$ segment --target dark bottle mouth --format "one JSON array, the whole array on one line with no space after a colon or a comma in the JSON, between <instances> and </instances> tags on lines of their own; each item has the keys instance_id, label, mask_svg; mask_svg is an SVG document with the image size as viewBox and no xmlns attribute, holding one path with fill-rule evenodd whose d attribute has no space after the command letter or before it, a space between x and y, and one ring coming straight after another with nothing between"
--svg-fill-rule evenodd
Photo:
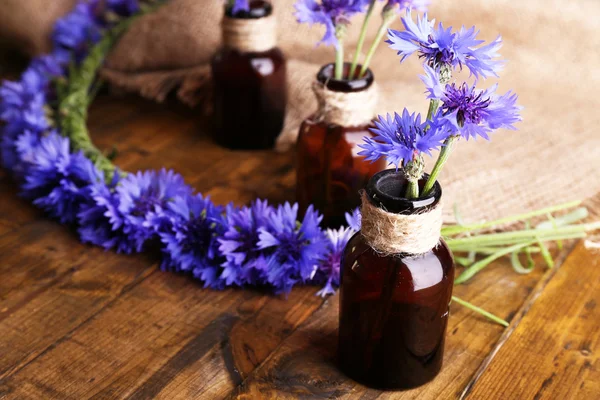
<instances>
[{"instance_id":1,"label":"dark bottle mouth","mask_svg":"<svg viewBox=\"0 0 600 400\"><path fill-rule=\"evenodd\" d=\"M349 93L363 91L369 88L373 84L374 78L372 71L368 69L363 77L356 79L334 79L334 73L335 65L331 63L322 67L317 74L317 80L324 85L330 90ZM344 67L343 76L348 76L351 67L351 63L345 62ZM358 74L361 66L359 65L355 74Z\"/></svg>"},{"instance_id":2,"label":"dark bottle mouth","mask_svg":"<svg viewBox=\"0 0 600 400\"><path fill-rule=\"evenodd\" d=\"M401 170L388 169L380 172L371 177L366 187L366 193L373 205L392 213L403 214L411 214L425 212L435 207L440 201L442 194L442 190L440 184L436 181L431 192L428 196L415 199L407 199L404 197L408 182ZM423 174L423 177L418 181L421 192L430 174Z\"/></svg>"},{"instance_id":3,"label":"dark bottle mouth","mask_svg":"<svg viewBox=\"0 0 600 400\"><path fill-rule=\"evenodd\" d=\"M239 19L259 19L268 16L272 14L272 6L269 2L262 0L250 0L249 5L249 11L240 11L233 15L232 12L232 7L226 4L225 10L225 14L227 17Z\"/></svg>"}]
</instances>

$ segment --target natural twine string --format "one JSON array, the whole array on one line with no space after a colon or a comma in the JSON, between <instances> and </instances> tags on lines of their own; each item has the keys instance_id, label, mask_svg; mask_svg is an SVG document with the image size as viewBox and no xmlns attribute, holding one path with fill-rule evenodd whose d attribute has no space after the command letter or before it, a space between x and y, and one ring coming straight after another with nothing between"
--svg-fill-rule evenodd
<instances>
[{"instance_id":1,"label":"natural twine string","mask_svg":"<svg viewBox=\"0 0 600 400\"><path fill-rule=\"evenodd\" d=\"M262 52L275 48L277 43L276 28L276 18L272 15L260 18L252 19L231 18L224 15L222 22L222 32L223 46L236 49L242 52Z\"/></svg>"},{"instance_id":2,"label":"natural twine string","mask_svg":"<svg viewBox=\"0 0 600 400\"><path fill-rule=\"evenodd\" d=\"M442 225L442 206L441 201L432 209L422 213L406 215L388 212L372 204L364 190L362 194L361 221L361 233L369 245L380 254L386 256L402 253L411 254L423 254L434 248L438 243L440 238Z\"/></svg>"},{"instance_id":3,"label":"natural twine string","mask_svg":"<svg viewBox=\"0 0 600 400\"><path fill-rule=\"evenodd\" d=\"M325 122L329 124L335 124L348 127L361 126L370 124L374 117L377 104L378 90L375 82L365 90L354 92L341 92L328 89L326 84L316 81L311 85L318 101L317 120Z\"/></svg>"}]
</instances>

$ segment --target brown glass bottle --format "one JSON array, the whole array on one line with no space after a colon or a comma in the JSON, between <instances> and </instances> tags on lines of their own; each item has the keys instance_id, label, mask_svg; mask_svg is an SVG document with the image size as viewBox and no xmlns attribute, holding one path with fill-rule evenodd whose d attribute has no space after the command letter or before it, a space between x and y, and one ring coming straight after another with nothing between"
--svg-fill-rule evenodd
<instances>
[{"instance_id":1,"label":"brown glass bottle","mask_svg":"<svg viewBox=\"0 0 600 400\"><path fill-rule=\"evenodd\" d=\"M281 50L276 47L261 52L244 52L239 49L225 46L213 57L211 65L214 88L214 137L217 143L231 149L265 149L272 148L283 127L287 98L286 75L286 60ZM251 19L267 18L272 12L272 5L262 0L251 0L249 12L239 12L232 16L230 7L224 10L227 18Z\"/></svg>"},{"instance_id":2,"label":"brown glass bottle","mask_svg":"<svg viewBox=\"0 0 600 400\"><path fill-rule=\"evenodd\" d=\"M345 223L344 213L351 211L360 204L359 192L373 175L386 167L383 160L372 163L357 154L361 150L357 145L363 143L364 136L374 136L369 130L370 124L350 127L324 122L316 114L302 121L297 142L297 181L296 186L297 200L302 211L312 204L324 215L324 225L338 227ZM317 81L333 91L344 93L358 92L366 90L373 84L374 76L369 69L363 78L350 80L333 80L333 63L323 67L317 75ZM347 63L346 70L350 67Z\"/></svg>"},{"instance_id":3,"label":"brown glass bottle","mask_svg":"<svg viewBox=\"0 0 600 400\"><path fill-rule=\"evenodd\" d=\"M422 255L399 254L391 256L382 256L369 246L359 232L350 239L343 254L340 293L339 338L339 361L341 369L350 377L368 386L385 389L406 389L419 386L433 379L441 369L443 356L445 335L454 278L454 264L451 252L442 239L434 249ZM376 175L370 180L366 190L374 205L393 213L410 214L423 212L437 204L441 197L441 188L437 182L431 195L424 199L410 200L402 198L405 191L406 180L393 170L386 170Z\"/></svg>"}]
</instances>

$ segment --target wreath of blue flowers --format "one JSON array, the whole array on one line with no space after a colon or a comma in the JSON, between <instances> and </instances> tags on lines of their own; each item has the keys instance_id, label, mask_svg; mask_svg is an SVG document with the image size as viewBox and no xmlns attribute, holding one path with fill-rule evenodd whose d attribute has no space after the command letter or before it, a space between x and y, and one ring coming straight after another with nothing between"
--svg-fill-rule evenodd
<instances>
[{"instance_id":1,"label":"wreath of blue flowers","mask_svg":"<svg viewBox=\"0 0 600 400\"><path fill-rule=\"evenodd\" d=\"M358 228L358 212L347 216L350 227L322 230L319 225L323 217L310 206L302 221L298 221L298 204L273 206L259 199L248 206L218 205L186 185L181 175L169 170L128 173L119 170L91 143L85 126L87 111L96 87L96 74L113 43L135 17L151 10L134 0L109 0L102 3L95 0L78 3L72 12L56 22L53 34L53 49L51 53L34 59L17 82L5 81L0 88L0 118L6 123L1 128L1 159L3 167L11 172L19 186L21 195L62 223L74 228L83 242L125 254L141 252L158 244L162 251L162 270L186 273L203 282L205 287L217 289L233 286L257 286L269 288L277 293L287 293L297 284L323 285L319 295L331 294L339 283L340 260L345 244Z\"/></svg>"}]
</instances>

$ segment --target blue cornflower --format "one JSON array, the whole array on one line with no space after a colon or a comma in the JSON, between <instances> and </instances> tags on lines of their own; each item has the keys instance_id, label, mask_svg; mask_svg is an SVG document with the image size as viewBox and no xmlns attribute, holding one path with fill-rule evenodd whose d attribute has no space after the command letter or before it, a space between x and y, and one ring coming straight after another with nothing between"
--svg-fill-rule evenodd
<instances>
[{"instance_id":1,"label":"blue cornflower","mask_svg":"<svg viewBox=\"0 0 600 400\"><path fill-rule=\"evenodd\" d=\"M129 254L135 250L136 243L124 232L124 219L118 210L118 198L114 190L119 178L118 171L114 176L113 180L108 187L104 182L104 178L97 182L90 187L90 198L81 204L79 213L77 214L79 227L78 231L82 242L97 245L107 250L113 249L118 253Z\"/></svg>"},{"instance_id":2,"label":"blue cornflower","mask_svg":"<svg viewBox=\"0 0 600 400\"><path fill-rule=\"evenodd\" d=\"M0 106L0 113L4 114L7 110L14 109L24 109L28 103L34 102L43 106L45 99L45 92L48 88L51 79L61 75L62 73L62 68L58 60L53 55L46 55L34 58L28 67L23 73L19 81L15 82L5 81L0 89L0 94L2 98L2 103Z\"/></svg>"},{"instance_id":3,"label":"blue cornflower","mask_svg":"<svg viewBox=\"0 0 600 400\"><path fill-rule=\"evenodd\" d=\"M16 136L11 146L3 147L3 154L6 149L5 157L13 157L12 172L13 177L19 184L23 184L27 175L35 160L35 154L40 142L41 135L39 133L26 130L21 134ZM9 138L8 134L4 139Z\"/></svg>"},{"instance_id":4,"label":"blue cornflower","mask_svg":"<svg viewBox=\"0 0 600 400\"><path fill-rule=\"evenodd\" d=\"M36 106L42 110L45 102L45 92L48 88L51 79L62 74L62 69L57 59L53 56L49 55L45 55L34 59L29 66L23 73L20 80L16 82L5 81L0 88L0 95L2 98L2 104L0 104L0 112L2 119L7 120L14 116L18 116L15 113L28 107Z\"/></svg>"},{"instance_id":5,"label":"blue cornflower","mask_svg":"<svg viewBox=\"0 0 600 400\"><path fill-rule=\"evenodd\" d=\"M346 227L342 227L337 230L327 229L325 233L328 240L328 251L325 258L320 264L314 279L315 282L324 283L324 286L317 294L323 297L327 295L336 293L334 287L339 287L340 281L341 258L346 245L355 232L352 228Z\"/></svg>"},{"instance_id":6,"label":"blue cornflower","mask_svg":"<svg viewBox=\"0 0 600 400\"><path fill-rule=\"evenodd\" d=\"M454 83L442 85L435 72L430 68L426 67L426 76L421 77L427 88L430 99L440 99L442 103L439 111L434 119L438 120L437 124L450 131L452 135L459 134L466 139L479 136L489 140L488 134L496 129L502 128L515 130L514 123L521 121L520 110L523 108L517 105L517 95L509 91L503 95L496 95L497 84L486 90L478 90L475 86L465 83L458 85Z\"/></svg>"},{"instance_id":7,"label":"blue cornflower","mask_svg":"<svg viewBox=\"0 0 600 400\"><path fill-rule=\"evenodd\" d=\"M51 62L51 58L37 58L17 82L5 81L0 87L0 118L5 124L2 128L2 137L0 143L0 151L2 164L7 170L12 170L17 178L21 178L23 168L21 155L16 146L20 136L25 132L29 132L28 136L21 146L31 139L31 135L36 136L48 129L49 125L46 117L44 108L46 100L44 92L47 88L48 78L56 72L56 66Z\"/></svg>"},{"instance_id":8,"label":"blue cornflower","mask_svg":"<svg viewBox=\"0 0 600 400\"><path fill-rule=\"evenodd\" d=\"M336 26L348 24L350 19L354 14L362 12L370 1L366 0L323 0L319 3L314 0L298 0L295 4L296 11L295 15L299 23L317 24L321 24L325 26L325 34L319 43L327 45L332 45L337 47L339 43L336 37Z\"/></svg>"},{"instance_id":9,"label":"blue cornflower","mask_svg":"<svg viewBox=\"0 0 600 400\"><path fill-rule=\"evenodd\" d=\"M425 11L430 4L430 0L387 0L386 7L398 7L398 11L403 11L412 9L420 11Z\"/></svg>"},{"instance_id":10,"label":"blue cornflower","mask_svg":"<svg viewBox=\"0 0 600 400\"><path fill-rule=\"evenodd\" d=\"M0 96L3 100L0 104L0 117L6 124L2 129L5 134L11 135L13 141L16 137L15 135L22 133L25 129L34 132L41 132L46 130L49 126L46 118L44 107L46 102L46 98L43 91L44 81L41 75L28 68L21 80L17 82L5 81L0 88Z\"/></svg>"},{"instance_id":11,"label":"blue cornflower","mask_svg":"<svg viewBox=\"0 0 600 400\"><path fill-rule=\"evenodd\" d=\"M258 248L259 236L259 230L267 227L270 216L273 212L273 208L265 201L257 200L248 207L242 207L238 209L230 207L227 213L228 229L219 240L220 245L219 250L227 260L223 264L223 271L222 276L228 286L232 284L240 285L261 283L266 275L268 260L263 251Z\"/></svg>"},{"instance_id":12,"label":"blue cornflower","mask_svg":"<svg viewBox=\"0 0 600 400\"><path fill-rule=\"evenodd\" d=\"M43 92L46 88L47 79L45 79L45 72L39 71L38 68L30 67L23 74L20 81L5 81L0 87L0 94L2 101L0 104L0 118L6 121L20 116L19 112L33 106L32 103L42 110L45 103L45 95Z\"/></svg>"},{"instance_id":13,"label":"blue cornflower","mask_svg":"<svg viewBox=\"0 0 600 400\"><path fill-rule=\"evenodd\" d=\"M359 206L352 211L352 213L345 213L345 218L347 223L349 227L355 231L359 231L361 228L361 212Z\"/></svg>"},{"instance_id":14,"label":"blue cornflower","mask_svg":"<svg viewBox=\"0 0 600 400\"><path fill-rule=\"evenodd\" d=\"M34 58L23 75L23 80L27 80L26 74L36 75L38 77L32 79L39 79L39 83L38 90L45 90L48 84L51 79L62 75L63 71L60 61L52 53Z\"/></svg>"},{"instance_id":15,"label":"blue cornflower","mask_svg":"<svg viewBox=\"0 0 600 400\"><path fill-rule=\"evenodd\" d=\"M443 95L445 85L440 82L440 74L434 69L427 65L424 65L425 75L421 75L420 78L425 85L428 94L427 99L441 99Z\"/></svg>"},{"instance_id":16,"label":"blue cornflower","mask_svg":"<svg viewBox=\"0 0 600 400\"><path fill-rule=\"evenodd\" d=\"M30 150L31 165L28 169L23 186L23 193L26 197L34 199L33 203L46 211L53 217L59 219L61 223L71 223L75 221L80 205L90 197L90 185L101 180L102 176L90 160L85 157L82 152L70 153L70 140L53 132L41 139L34 152ZM28 140L29 135L24 138ZM24 153L29 150L25 148Z\"/></svg>"},{"instance_id":17,"label":"blue cornflower","mask_svg":"<svg viewBox=\"0 0 600 400\"><path fill-rule=\"evenodd\" d=\"M268 249L272 252L269 256L271 261L271 266L267 271L267 282L273 286L277 293L288 293L297 282L305 282L313 278L318 268L318 264L324 257L327 251L327 245L323 233L318 226L323 217L310 206L306 211L302 224L297 224L298 205L286 203L279 206L269 217L267 226L259 229L259 236L258 249Z\"/></svg>"},{"instance_id":18,"label":"blue cornflower","mask_svg":"<svg viewBox=\"0 0 600 400\"><path fill-rule=\"evenodd\" d=\"M425 59L426 63L438 70L443 64L454 68L466 66L472 75L479 77L498 76L497 74L504 62L496 58L500 56L497 51L503 43L500 36L492 42L486 45L480 46L485 41L476 39L478 33L474 27L467 29L463 27L457 32L452 32L452 28L444 29L441 23L434 27L434 20L429 21L426 13L422 18L417 17L417 23L413 22L410 11L402 19L405 29L404 31L389 30L387 43L401 56L401 61L417 51L420 57Z\"/></svg>"},{"instance_id":19,"label":"blue cornflower","mask_svg":"<svg viewBox=\"0 0 600 400\"><path fill-rule=\"evenodd\" d=\"M138 252L142 250L144 243L155 235L155 228L147 219L150 212L161 214L166 209L168 205L175 197L189 195L192 191L185 183L182 177L170 170L168 171L163 168L159 172L153 171L140 172L128 175L120 181L116 189L118 200L118 210L123 218L124 230L136 243L135 247Z\"/></svg>"},{"instance_id":20,"label":"blue cornflower","mask_svg":"<svg viewBox=\"0 0 600 400\"><path fill-rule=\"evenodd\" d=\"M454 133L458 133L463 137L467 139L478 136L489 139L488 133L501 128L515 130L514 123L521 121L520 111L522 107L516 105L517 95L510 91L502 95L496 95L497 84L485 90L478 90L473 86L465 84L456 87L454 83L446 86L441 111L443 118L450 122Z\"/></svg>"},{"instance_id":21,"label":"blue cornflower","mask_svg":"<svg viewBox=\"0 0 600 400\"><path fill-rule=\"evenodd\" d=\"M0 102L0 117L3 121L8 122L15 119L20 118L22 110L29 106L29 103L37 100L40 104L40 110L45 102L45 97L42 93L38 93L37 88L30 88L27 82L23 81L14 82L12 81L4 81L0 87L0 97L2 98L2 102Z\"/></svg>"},{"instance_id":22,"label":"blue cornflower","mask_svg":"<svg viewBox=\"0 0 600 400\"><path fill-rule=\"evenodd\" d=\"M440 147L447 136L446 130L441 129L431 126L427 129L429 123L425 121L421 122L420 114L410 114L407 109L403 109L402 115L395 113L393 117L388 114L385 118L379 115L379 119L374 121L375 128L370 129L376 137L364 137L365 143L358 145L365 150L357 153L366 157L367 161L374 161L384 156L390 164L394 164L398 169L402 165L410 162L421 153L431 155L431 151Z\"/></svg>"},{"instance_id":23,"label":"blue cornflower","mask_svg":"<svg viewBox=\"0 0 600 400\"><path fill-rule=\"evenodd\" d=\"M36 151L38 146L40 142L40 135L27 130L18 136L14 143L14 146L20 160L25 166L30 166L34 163Z\"/></svg>"},{"instance_id":24,"label":"blue cornflower","mask_svg":"<svg viewBox=\"0 0 600 400\"><path fill-rule=\"evenodd\" d=\"M54 30L52 37L55 47L55 55L61 59L69 59L72 52L77 60L81 60L86 53L90 44L98 41L101 36L100 28L95 19L93 8L85 2L78 2L72 12L60 19L55 23Z\"/></svg>"},{"instance_id":25,"label":"blue cornflower","mask_svg":"<svg viewBox=\"0 0 600 400\"><path fill-rule=\"evenodd\" d=\"M12 172L12 176L17 182L21 183L26 175L28 169L32 164L35 151L40 139L40 134L26 130L20 134L16 133L9 133L5 132L0 143L2 164Z\"/></svg>"},{"instance_id":26,"label":"blue cornflower","mask_svg":"<svg viewBox=\"0 0 600 400\"><path fill-rule=\"evenodd\" d=\"M232 0L234 1L229 0L227 3L231 5L231 14L235 16L238 12L245 11L249 11L250 7L249 4L249 0Z\"/></svg>"},{"instance_id":27,"label":"blue cornflower","mask_svg":"<svg viewBox=\"0 0 600 400\"><path fill-rule=\"evenodd\" d=\"M132 15L136 13L140 10L140 6L138 0L107 0L107 5L111 10L119 15L124 16L128 16Z\"/></svg>"},{"instance_id":28,"label":"blue cornflower","mask_svg":"<svg viewBox=\"0 0 600 400\"><path fill-rule=\"evenodd\" d=\"M177 195L168 205L168 212L171 222L170 229L159 229L159 235L162 242L165 246L164 252L167 257L163 266L177 271L192 272L195 277L203 281L206 287L221 289L225 286L225 280L221 278L223 258L220 254L218 238L227 230L227 221L224 216L224 209L213 204L208 197L204 197L200 194L193 195L189 194Z\"/></svg>"}]
</instances>

